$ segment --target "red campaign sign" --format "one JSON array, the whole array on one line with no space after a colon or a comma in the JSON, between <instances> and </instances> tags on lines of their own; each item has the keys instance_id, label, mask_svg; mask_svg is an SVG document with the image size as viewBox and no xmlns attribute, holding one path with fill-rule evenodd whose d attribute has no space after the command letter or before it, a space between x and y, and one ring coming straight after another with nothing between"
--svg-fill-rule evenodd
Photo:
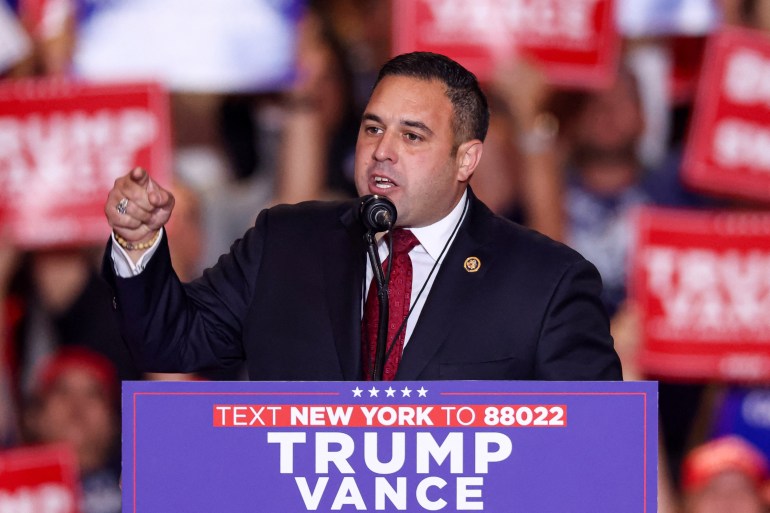
<instances>
[{"instance_id":1,"label":"red campaign sign","mask_svg":"<svg viewBox=\"0 0 770 513\"><path fill-rule=\"evenodd\" d=\"M645 208L639 212L631 273L631 297L640 308L642 337L640 365L651 376L678 379L765 382L770 380L770 230L770 213L688 211L656 208Z\"/></svg>"},{"instance_id":2,"label":"red campaign sign","mask_svg":"<svg viewBox=\"0 0 770 513\"><path fill-rule=\"evenodd\" d=\"M0 511L5 512L9 511L45 513L75 513L79 512L78 501L78 483L75 456L72 450L65 446L45 446L41 447L16 449L0 452Z\"/></svg>"},{"instance_id":3,"label":"red campaign sign","mask_svg":"<svg viewBox=\"0 0 770 513\"><path fill-rule=\"evenodd\" d=\"M538 60L551 83L559 86L597 88L606 86L615 78L620 47L620 38L614 23L614 6L612 0L473 0L395 0L393 13L394 51L397 54L419 50L446 54L471 70L483 81L491 78L496 61L507 58L519 51Z\"/></svg>"},{"instance_id":4,"label":"red campaign sign","mask_svg":"<svg viewBox=\"0 0 770 513\"><path fill-rule=\"evenodd\" d=\"M683 167L684 181L697 189L717 194L766 201L770 201L770 91L766 77L770 76L770 37L759 31L731 28L714 35L707 45L704 61L705 65L701 74Z\"/></svg>"},{"instance_id":5,"label":"red campaign sign","mask_svg":"<svg viewBox=\"0 0 770 513\"><path fill-rule=\"evenodd\" d=\"M101 243L110 232L103 213L105 199L115 179L136 166L145 167L158 181L165 181L170 159L170 138L168 96L158 84L89 85L82 83L47 80L0 81L0 221L9 227L10 235L18 245L29 248L62 245Z\"/></svg>"}]
</instances>

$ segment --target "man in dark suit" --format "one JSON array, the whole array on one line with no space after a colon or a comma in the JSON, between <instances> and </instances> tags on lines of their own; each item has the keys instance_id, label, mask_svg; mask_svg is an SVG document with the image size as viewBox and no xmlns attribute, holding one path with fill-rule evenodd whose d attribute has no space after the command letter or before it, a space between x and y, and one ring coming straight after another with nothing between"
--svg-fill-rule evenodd
<instances>
[{"instance_id":1,"label":"man in dark suit","mask_svg":"<svg viewBox=\"0 0 770 513\"><path fill-rule=\"evenodd\" d=\"M417 238L408 250L406 303L411 307L391 320L397 334L388 333L388 359L395 353L390 379L483 379L622 380L620 365L599 298L601 282L596 269L573 250L492 214L474 195L467 185L480 159L488 123L487 103L474 76L449 58L431 53L414 53L396 57L383 66L362 120L356 152L356 183L359 193L387 196L397 207L397 226ZM173 273L163 228L173 209L173 197L138 168L115 182L104 209L114 232L105 260L105 272L112 285L124 335L141 366L160 371L188 371L246 360L250 378L276 380L356 380L368 375L372 340L367 340L366 300L373 272L366 260L364 228L359 217L360 200L332 203L313 202L264 210L252 227L213 268L191 284L182 285ZM379 238L377 251L384 259L388 255L387 237Z\"/></svg>"}]
</instances>

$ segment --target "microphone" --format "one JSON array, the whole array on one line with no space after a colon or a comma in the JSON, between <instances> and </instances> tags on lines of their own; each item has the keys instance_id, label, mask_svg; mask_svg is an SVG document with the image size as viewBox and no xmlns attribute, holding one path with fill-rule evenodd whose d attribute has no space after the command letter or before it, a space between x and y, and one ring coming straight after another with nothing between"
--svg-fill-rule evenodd
<instances>
[{"instance_id":1,"label":"microphone","mask_svg":"<svg viewBox=\"0 0 770 513\"><path fill-rule=\"evenodd\" d=\"M390 230L395 224L397 217L397 211L395 206L387 197L376 195L363 196L359 211L362 222L369 232L380 232Z\"/></svg>"},{"instance_id":2,"label":"microphone","mask_svg":"<svg viewBox=\"0 0 770 513\"><path fill-rule=\"evenodd\" d=\"M379 318L374 363L371 374L373 380L382 380L383 370L385 359L389 317L389 294L387 280L376 248L375 233L389 230L394 226L397 216L396 207L388 198L376 195L370 195L362 198L359 211L361 220L366 230L364 237L366 244L368 257L372 267L379 300Z\"/></svg>"}]
</instances>

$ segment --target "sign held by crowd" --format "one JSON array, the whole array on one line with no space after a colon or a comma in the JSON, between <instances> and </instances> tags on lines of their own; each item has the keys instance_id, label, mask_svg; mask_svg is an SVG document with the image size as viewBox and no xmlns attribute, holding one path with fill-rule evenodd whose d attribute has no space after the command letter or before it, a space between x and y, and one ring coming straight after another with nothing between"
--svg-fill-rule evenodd
<instances>
[{"instance_id":1,"label":"sign held by crowd","mask_svg":"<svg viewBox=\"0 0 770 513\"><path fill-rule=\"evenodd\" d=\"M647 208L639 213L636 245L632 268L632 298L642 311L642 339L641 364L651 376L683 379L761 382L770 378L770 320L767 315L770 300L770 214L739 212L699 212L654 208Z\"/></svg>"},{"instance_id":2,"label":"sign held by crowd","mask_svg":"<svg viewBox=\"0 0 770 513\"><path fill-rule=\"evenodd\" d=\"M549 81L556 85L583 88L596 88L607 86L615 76L620 48L620 37L615 27L613 2L609 0L480 0L470 3L463 0L396 0L394 4L394 52L399 53L417 50L448 54L472 71L483 81L490 79L499 60L510 58L518 53L534 59L540 64Z\"/></svg>"},{"instance_id":3,"label":"sign held by crowd","mask_svg":"<svg viewBox=\"0 0 770 513\"><path fill-rule=\"evenodd\" d=\"M695 188L714 194L753 200L770 201L770 85L770 37L761 31L733 28L729 28L713 36L707 47L683 166L683 180Z\"/></svg>"},{"instance_id":4,"label":"sign held by crowd","mask_svg":"<svg viewBox=\"0 0 770 513\"><path fill-rule=\"evenodd\" d=\"M128 169L139 166L152 170L154 177L170 168L170 137L168 98L166 92L157 84L90 85L77 82L45 79L9 81L0 86L0 212L0 220L10 227L10 236L20 247L36 247L105 241L106 236L103 215L104 191L109 190L114 180Z\"/></svg>"}]
</instances>

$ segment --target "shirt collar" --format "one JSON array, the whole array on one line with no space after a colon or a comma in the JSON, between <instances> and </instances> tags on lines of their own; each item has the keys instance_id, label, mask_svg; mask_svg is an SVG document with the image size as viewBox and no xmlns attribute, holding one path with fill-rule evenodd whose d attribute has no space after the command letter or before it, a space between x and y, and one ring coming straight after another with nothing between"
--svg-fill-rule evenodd
<instances>
[{"instance_id":1,"label":"shirt collar","mask_svg":"<svg viewBox=\"0 0 770 513\"><path fill-rule=\"evenodd\" d=\"M456 227L462 220L464 216L468 193L466 189L458 203L449 214L435 223L430 225L418 228L410 228L419 241L422 246L434 261L438 259Z\"/></svg>"}]
</instances>

